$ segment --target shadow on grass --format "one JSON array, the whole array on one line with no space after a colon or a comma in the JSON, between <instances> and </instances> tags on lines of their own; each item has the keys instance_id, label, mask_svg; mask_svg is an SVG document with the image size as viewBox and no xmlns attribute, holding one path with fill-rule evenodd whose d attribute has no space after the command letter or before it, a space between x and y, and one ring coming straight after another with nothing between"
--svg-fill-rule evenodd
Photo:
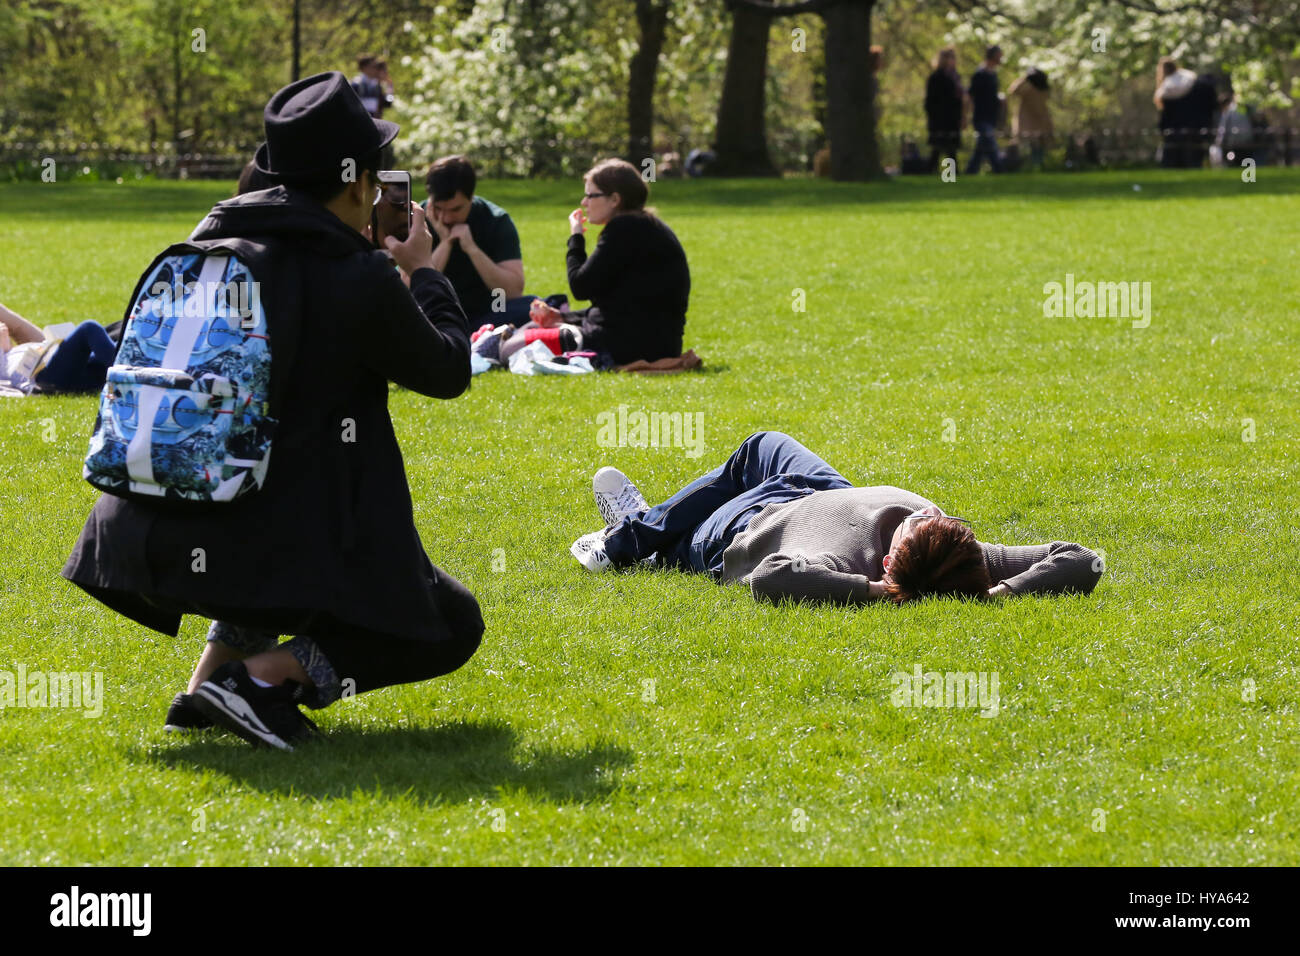
<instances>
[{"instance_id":1,"label":"shadow on grass","mask_svg":"<svg viewBox=\"0 0 1300 956\"><path fill-rule=\"evenodd\" d=\"M42 220L107 219L125 219L145 221L154 216L168 218L183 215L193 216L194 226L215 203L232 195L232 183L214 182L161 183L152 182L119 186L113 183L61 183L47 184L19 183L0 186L5 213L17 217L27 216Z\"/></svg>"},{"instance_id":2,"label":"shadow on grass","mask_svg":"<svg viewBox=\"0 0 1300 956\"><path fill-rule=\"evenodd\" d=\"M367 729L344 726L327 730L323 739L302 744L291 753L251 747L234 737L209 730L176 747L136 748L132 755L173 769L206 770L221 774L249 788L286 797L309 796L321 799L348 799L359 791L407 796L427 805L495 795L500 789L523 792L535 798L564 803L581 803L601 799L617 787L617 771L633 762L632 752L610 744L599 744L574 751L542 749L520 751L514 730L501 723L462 722L434 727Z\"/></svg>"}]
</instances>

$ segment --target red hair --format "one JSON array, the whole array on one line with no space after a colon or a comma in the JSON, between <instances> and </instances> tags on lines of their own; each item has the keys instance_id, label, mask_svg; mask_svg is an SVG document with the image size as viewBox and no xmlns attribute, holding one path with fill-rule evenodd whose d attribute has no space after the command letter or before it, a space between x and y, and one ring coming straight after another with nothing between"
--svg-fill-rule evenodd
<instances>
[{"instance_id":1,"label":"red hair","mask_svg":"<svg viewBox=\"0 0 1300 956\"><path fill-rule=\"evenodd\" d=\"M897 604L932 595L952 594L975 598L986 597L991 584L982 549L968 525L949 518L936 518L922 522L916 530L902 539L894 550L885 587L887 596Z\"/></svg>"}]
</instances>

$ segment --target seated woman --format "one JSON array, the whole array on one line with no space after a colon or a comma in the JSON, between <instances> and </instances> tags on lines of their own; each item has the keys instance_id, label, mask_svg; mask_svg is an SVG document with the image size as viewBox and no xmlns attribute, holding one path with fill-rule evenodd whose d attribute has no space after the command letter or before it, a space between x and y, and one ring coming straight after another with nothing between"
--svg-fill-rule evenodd
<instances>
[{"instance_id":1,"label":"seated woman","mask_svg":"<svg viewBox=\"0 0 1300 956\"><path fill-rule=\"evenodd\" d=\"M592 486L606 528L577 539L570 551L591 572L644 563L709 574L715 578L749 584L754 597L858 604L881 599L901 603L932 595L952 594L972 598L1093 591L1104 566L1099 555L1077 544L1061 542L1032 546L1006 546L978 542L966 519L949 516L923 497L892 486L858 488L789 435L760 431L746 440L727 462L652 509L625 474L610 466L597 471Z\"/></svg>"},{"instance_id":2,"label":"seated woman","mask_svg":"<svg viewBox=\"0 0 1300 956\"><path fill-rule=\"evenodd\" d=\"M685 253L672 230L646 204L650 190L635 166L623 160L611 159L598 163L584 176L584 197L569 218L571 231L567 256L568 280L574 298L590 300L591 308L566 313L535 299L530 310L531 320L500 346L500 360L505 362L513 352L534 340L544 340L554 352L578 349L597 352L596 368L605 368L641 360L652 361L680 356L690 288L690 275ZM584 235L587 223L606 226L588 257Z\"/></svg>"},{"instance_id":3,"label":"seated woman","mask_svg":"<svg viewBox=\"0 0 1300 956\"><path fill-rule=\"evenodd\" d=\"M28 393L37 388L43 391L90 392L103 388L108 368L114 360L116 348L103 326L93 321L82 322L62 340L48 338L40 329L0 303L0 384L15 392Z\"/></svg>"}]
</instances>

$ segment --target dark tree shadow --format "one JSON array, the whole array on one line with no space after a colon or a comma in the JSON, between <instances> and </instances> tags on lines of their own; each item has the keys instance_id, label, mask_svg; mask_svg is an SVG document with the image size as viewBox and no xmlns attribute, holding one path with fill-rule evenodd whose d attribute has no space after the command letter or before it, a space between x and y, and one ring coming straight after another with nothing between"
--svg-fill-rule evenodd
<instances>
[{"instance_id":1,"label":"dark tree shadow","mask_svg":"<svg viewBox=\"0 0 1300 956\"><path fill-rule=\"evenodd\" d=\"M175 769L209 770L223 775L248 788L284 796L306 796L322 799L347 799L360 789L410 797L426 805L493 795L500 789L523 791L538 799L566 803L582 803L603 798L618 786L618 771L634 762L632 752L607 742L574 751L544 749L520 751L515 732L506 724L461 722L434 727L367 729L344 727L330 729L322 739L301 744L291 753L252 747L231 735L209 730L176 746L132 747L131 757Z\"/></svg>"}]
</instances>

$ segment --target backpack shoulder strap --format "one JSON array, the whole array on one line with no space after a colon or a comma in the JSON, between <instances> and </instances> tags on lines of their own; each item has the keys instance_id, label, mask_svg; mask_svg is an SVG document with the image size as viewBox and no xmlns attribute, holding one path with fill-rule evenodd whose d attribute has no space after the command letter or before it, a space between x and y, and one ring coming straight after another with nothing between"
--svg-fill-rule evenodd
<instances>
[{"instance_id":1,"label":"backpack shoulder strap","mask_svg":"<svg viewBox=\"0 0 1300 956\"><path fill-rule=\"evenodd\" d=\"M302 286L303 273L298 259L284 242L270 239L228 238L207 240L195 240L173 246L176 251L234 255L246 266L258 286L269 332L272 357L269 399L272 416L278 415L283 402L283 393L297 363L303 326L299 305L304 300Z\"/></svg>"}]
</instances>

